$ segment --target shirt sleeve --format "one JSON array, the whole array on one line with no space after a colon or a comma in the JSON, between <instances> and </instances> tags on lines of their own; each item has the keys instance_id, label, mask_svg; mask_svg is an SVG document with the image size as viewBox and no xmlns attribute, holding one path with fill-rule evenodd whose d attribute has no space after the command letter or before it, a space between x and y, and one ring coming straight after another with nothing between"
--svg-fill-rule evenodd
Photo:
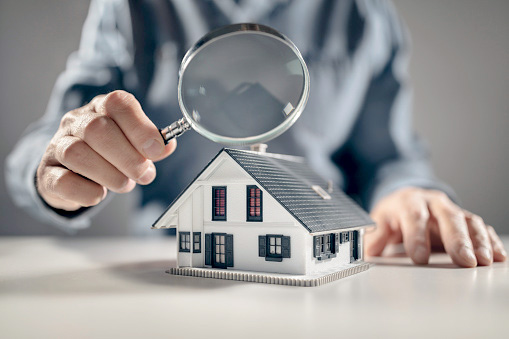
<instances>
[{"instance_id":1,"label":"shirt sleeve","mask_svg":"<svg viewBox=\"0 0 509 339\"><path fill-rule=\"evenodd\" d=\"M83 28L79 49L69 57L65 71L58 77L50 98L45 114L27 128L6 161L6 179L8 190L16 204L40 221L54 225L68 232L90 226L90 216L98 211L98 207L83 209L76 213L64 213L47 206L36 191L34 178L36 171L47 145L58 128L61 118L66 112L84 105L97 95L124 88L124 75L132 64L132 42L129 25L129 8L127 2L115 1L93 0Z\"/></svg>"},{"instance_id":2,"label":"shirt sleeve","mask_svg":"<svg viewBox=\"0 0 509 339\"><path fill-rule=\"evenodd\" d=\"M409 82L408 67L410 40L406 29L392 6L381 1L378 8L372 8L372 15L378 16L377 21L384 23L380 26L387 31L385 43L389 46L380 47L380 40L373 47L372 76L356 121L348 141L332 156L333 160L342 170L346 179L346 191L360 201L364 208L370 211L380 199L400 188L411 186L440 190L448 194L452 199L457 200L451 188L436 178L431 167L429 154L425 142L415 134L412 125L412 95Z\"/></svg>"}]
</instances>

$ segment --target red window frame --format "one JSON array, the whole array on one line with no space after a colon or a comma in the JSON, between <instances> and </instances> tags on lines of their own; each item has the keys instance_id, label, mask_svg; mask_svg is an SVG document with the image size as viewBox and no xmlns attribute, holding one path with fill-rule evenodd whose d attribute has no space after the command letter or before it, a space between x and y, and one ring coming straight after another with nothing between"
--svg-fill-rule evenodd
<instances>
[{"instance_id":1,"label":"red window frame","mask_svg":"<svg viewBox=\"0 0 509 339\"><path fill-rule=\"evenodd\" d=\"M226 221L226 211L227 207L226 194L226 186L216 186L212 188L212 221Z\"/></svg>"},{"instance_id":2,"label":"red window frame","mask_svg":"<svg viewBox=\"0 0 509 339\"><path fill-rule=\"evenodd\" d=\"M247 185L247 195L246 218L247 221L263 221L263 193L261 189L255 185Z\"/></svg>"}]
</instances>

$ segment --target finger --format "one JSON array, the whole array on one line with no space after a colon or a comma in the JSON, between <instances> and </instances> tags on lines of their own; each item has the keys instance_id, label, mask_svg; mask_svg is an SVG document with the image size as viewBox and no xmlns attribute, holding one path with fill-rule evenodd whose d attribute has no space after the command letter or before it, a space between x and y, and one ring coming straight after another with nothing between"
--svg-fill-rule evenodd
<instances>
[{"instance_id":1,"label":"finger","mask_svg":"<svg viewBox=\"0 0 509 339\"><path fill-rule=\"evenodd\" d=\"M115 91L105 96L101 103L96 102L96 106L97 112L106 114L113 119L123 132L127 138L139 153L148 159L160 159L165 151L165 145L157 127L152 122L144 113L139 103L132 94L124 91Z\"/></svg>"},{"instance_id":2,"label":"finger","mask_svg":"<svg viewBox=\"0 0 509 339\"><path fill-rule=\"evenodd\" d=\"M391 235L390 235L388 240L388 244L399 244L403 242L403 238L401 230L399 227L397 228L396 229L391 227Z\"/></svg>"},{"instance_id":3,"label":"finger","mask_svg":"<svg viewBox=\"0 0 509 339\"><path fill-rule=\"evenodd\" d=\"M474 267L478 264L473 251L473 246L469 235L464 213L460 208L455 205L446 197L433 198L429 205L431 212L437 220L445 250L456 264L463 267Z\"/></svg>"},{"instance_id":4,"label":"finger","mask_svg":"<svg viewBox=\"0 0 509 339\"><path fill-rule=\"evenodd\" d=\"M400 215L400 221L404 247L407 253L416 264L428 264L430 253L430 239L428 226L429 214L427 203L421 196L414 196L414 197L404 202L405 206Z\"/></svg>"},{"instance_id":5,"label":"finger","mask_svg":"<svg viewBox=\"0 0 509 339\"><path fill-rule=\"evenodd\" d=\"M465 212L466 216L466 220L471 241L473 245L475 254L479 265L487 266L492 264L493 260L492 246L491 245L487 229L482 219L478 216L472 214L468 212Z\"/></svg>"},{"instance_id":6,"label":"finger","mask_svg":"<svg viewBox=\"0 0 509 339\"><path fill-rule=\"evenodd\" d=\"M81 206L77 203L61 199L55 195L50 194L46 192L46 190L42 185L38 184L36 188L39 194L47 204L54 208L69 211L74 211L78 210Z\"/></svg>"},{"instance_id":7,"label":"finger","mask_svg":"<svg viewBox=\"0 0 509 339\"><path fill-rule=\"evenodd\" d=\"M82 139L72 136L67 136L61 138L55 149L55 156L59 163L60 163L70 170L83 176L103 186L116 193L125 193L130 191L135 187L136 183L123 174L115 167L96 152L87 144Z\"/></svg>"},{"instance_id":8,"label":"finger","mask_svg":"<svg viewBox=\"0 0 509 339\"><path fill-rule=\"evenodd\" d=\"M507 253L500 238L499 237L492 226L487 226L487 229L490 240L492 245L493 251L493 257L494 261L498 262L502 262L506 260L507 258Z\"/></svg>"},{"instance_id":9,"label":"finger","mask_svg":"<svg viewBox=\"0 0 509 339\"><path fill-rule=\"evenodd\" d=\"M389 224L384 218L380 217L372 216L372 218L376 223L376 229L367 230L365 234L365 241L366 251L367 255L372 256L377 256L381 255L384 249L387 244L391 232Z\"/></svg>"},{"instance_id":10,"label":"finger","mask_svg":"<svg viewBox=\"0 0 509 339\"><path fill-rule=\"evenodd\" d=\"M47 168L46 173L40 184L44 186L46 191L52 196L56 198L86 207L99 204L106 196L107 191L104 187L85 178L69 170L59 166L52 166Z\"/></svg>"},{"instance_id":11,"label":"finger","mask_svg":"<svg viewBox=\"0 0 509 339\"><path fill-rule=\"evenodd\" d=\"M76 110L65 115L61 123L66 126L66 133L77 137L83 140L96 152L103 158L110 163L126 176L140 184L145 185L151 183L155 178L155 167L151 161L143 157L131 144L127 139L117 124L109 117L105 115L92 113L87 111Z\"/></svg>"},{"instance_id":12,"label":"finger","mask_svg":"<svg viewBox=\"0 0 509 339\"><path fill-rule=\"evenodd\" d=\"M165 147L165 148L162 154L158 157L152 160L155 162L159 161L164 159L170 155L174 152L177 146L177 140L175 139L171 139Z\"/></svg>"}]
</instances>

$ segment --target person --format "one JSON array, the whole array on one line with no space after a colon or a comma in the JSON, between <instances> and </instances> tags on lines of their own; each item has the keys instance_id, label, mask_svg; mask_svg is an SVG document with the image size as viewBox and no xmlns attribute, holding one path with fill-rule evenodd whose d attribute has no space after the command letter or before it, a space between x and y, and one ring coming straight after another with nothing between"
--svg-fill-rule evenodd
<instances>
[{"instance_id":1,"label":"person","mask_svg":"<svg viewBox=\"0 0 509 339\"><path fill-rule=\"evenodd\" d=\"M299 121L287 132L269 143L271 152L305 156L314 169L324 177L332 179L370 212L378 227L365 238L368 255L380 255L388 243L403 242L405 250L416 264L427 264L432 248L443 247L458 266L471 267L505 260L506 253L493 227L486 225L480 217L458 206L453 191L433 175L425 146L411 128L411 97L407 69L409 39L405 28L391 4L385 1L313 1L225 0L195 1L93 0L84 27L79 50L70 56L65 72L58 78L45 115L28 129L8 158L6 173L10 191L17 203L38 218L69 230L87 227L93 214L111 192L128 193L141 184L143 195L141 207L168 205L221 147L191 131L180 138L177 152L175 139L165 147L156 126L163 126L179 118L176 83L179 63L187 49L199 38L212 29L232 23L251 22L268 25L287 35L300 49L309 67L312 85L309 102Z\"/></svg>"}]
</instances>

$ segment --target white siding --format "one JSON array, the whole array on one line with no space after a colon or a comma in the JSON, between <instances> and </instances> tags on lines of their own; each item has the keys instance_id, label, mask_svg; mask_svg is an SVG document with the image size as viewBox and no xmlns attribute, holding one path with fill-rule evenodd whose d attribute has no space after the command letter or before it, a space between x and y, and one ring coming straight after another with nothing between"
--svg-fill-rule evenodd
<instances>
[{"instance_id":1,"label":"white siding","mask_svg":"<svg viewBox=\"0 0 509 339\"><path fill-rule=\"evenodd\" d=\"M305 274L306 252L306 240L309 236L306 230L291 223L278 225L261 223L246 223L240 224L232 223L214 224L212 225L205 225L205 233L224 233L233 234L234 252L234 267L231 269L251 271L294 274ZM264 256L259 258L258 235L274 234L290 236L291 258L283 258L281 262L266 261Z\"/></svg>"},{"instance_id":2,"label":"white siding","mask_svg":"<svg viewBox=\"0 0 509 339\"><path fill-rule=\"evenodd\" d=\"M177 243L179 240L179 232L192 232L193 219L192 196L190 196L182 203L178 211ZM192 253L180 252L178 254L178 263L179 267L191 266L191 255ZM180 244L178 243L176 248L178 249Z\"/></svg>"},{"instance_id":3,"label":"white siding","mask_svg":"<svg viewBox=\"0 0 509 339\"><path fill-rule=\"evenodd\" d=\"M193 206L193 225L191 233L191 244L192 262L192 266L196 267L200 267L204 265L204 258L203 254L204 250L203 243L204 239L203 226L203 187L197 187L194 191L192 196ZM201 232L201 253L193 253L194 245L194 232Z\"/></svg>"}]
</instances>

